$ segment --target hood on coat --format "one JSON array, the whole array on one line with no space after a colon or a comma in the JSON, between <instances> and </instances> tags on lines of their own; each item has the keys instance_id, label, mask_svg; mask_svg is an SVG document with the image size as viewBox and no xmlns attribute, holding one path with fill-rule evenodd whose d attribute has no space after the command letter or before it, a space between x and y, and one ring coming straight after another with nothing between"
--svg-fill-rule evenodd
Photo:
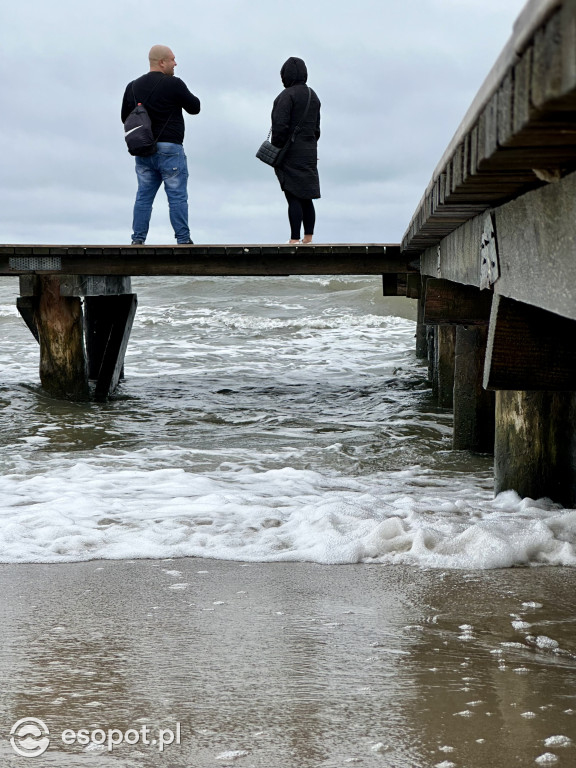
<instances>
[{"instance_id":1,"label":"hood on coat","mask_svg":"<svg viewBox=\"0 0 576 768\"><path fill-rule=\"evenodd\" d=\"M308 75L305 63L302 59L295 57L290 57L283 65L280 72L281 77L284 87L288 87L302 83L306 83Z\"/></svg>"}]
</instances>

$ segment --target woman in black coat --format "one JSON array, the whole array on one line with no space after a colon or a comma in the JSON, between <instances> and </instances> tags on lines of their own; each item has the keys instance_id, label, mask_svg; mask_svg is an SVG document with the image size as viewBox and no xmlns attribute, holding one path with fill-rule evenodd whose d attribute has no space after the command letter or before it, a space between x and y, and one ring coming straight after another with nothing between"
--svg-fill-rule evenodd
<instances>
[{"instance_id":1,"label":"woman in black coat","mask_svg":"<svg viewBox=\"0 0 576 768\"><path fill-rule=\"evenodd\" d=\"M315 219L314 199L320 198L320 189L317 165L317 142L320 136L320 101L315 92L306 85L308 75L306 66L302 58L290 57L284 64L280 72L284 89L274 101L272 113L272 144L282 148L288 141L305 112L310 91L310 103L305 117L279 166L275 168L276 175L288 201L288 212L291 231L290 243L300 243L301 224L305 225L302 243L311 243L314 231Z\"/></svg>"}]
</instances>

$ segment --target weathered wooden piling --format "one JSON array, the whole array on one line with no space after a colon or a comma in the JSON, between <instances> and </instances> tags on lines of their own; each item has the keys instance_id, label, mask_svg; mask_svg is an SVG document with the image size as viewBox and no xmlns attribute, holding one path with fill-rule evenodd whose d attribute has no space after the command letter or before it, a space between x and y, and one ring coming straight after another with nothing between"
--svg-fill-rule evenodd
<instances>
[{"instance_id":1,"label":"weathered wooden piling","mask_svg":"<svg viewBox=\"0 0 576 768\"><path fill-rule=\"evenodd\" d=\"M124 356L137 304L136 294L130 293L130 277L107 277L56 275L31 275L20 278L21 295L17 301L17 306L28 326L40 345L40 378L43 388L53 396L73 400L86 400L92 395L101 400L107 398L117 386L123 367Z\"/></svg>"},{"instance_id":2,"label":"weathered wooden piling","mask_svg":"<svg viewBox=\"0 0 576 768\"><path fill-rule=\"evenodd\" d=\"M438 406L446 408L453 408L455 376L455 355L456 327L453 325L438 325L438 332L437 364L438 374Z\"/></svg>"},{"instance_id":3,"label":"weathered wooden piling","mask_svg":"<svg viewBox=\"0 0 576 768\"><path fill-rule=\"evenodd\" d=\"M484 389L483 384L484 365L488 330L486 326L458 326L456 330L454 403L453 448L457 450L467 450L475 452L494 453L495 421L495 394Z\"/></svg>"},{"instance_id":4,"label":"weathered wooden piling","mask_svg":"<svg viewBox=\"0 0 576 768\"><path fill-rule=\"evenodd\" d=\"M82 309L80 297L61 297L60 292L60 278L52 276L40 276L37 285L38 293L35 305L34 319L37 330L40 347L40 378L43 388L52 395L75 400L87 399L89 393L88 376L84 346Z\"/></svg>"},{"instance_id":5,"label":"weathered wooden piling","mask_svg":"<svg viewBox=\"0 0 576 768\"><path fill-rule=\"evenodd\" d=\"M427 335L426 337L427 341L428 375L428 380L432 388L432 394L436 399L438 395L438 356L437 352L438 346L438 335L437 326L431 325L426 325Z\"/></svg>"},{"instance_id":6,"label":"weathered wooden piling","mask_svg":"<svg viewBox=\"0 0 576 768\"><path fill-rule=\"evenodd\" d=\"M424 322L425 301L426 287L426 277L421 278L420 292L418 296L417 318L416 331L416 356L421 359L426 357L428 352L427 335L427 328Z\"/></svg>"},{"instance_id":7,"label":"weathered wooden piling","mask_svg":"<svg viewBox=\"0 0 576 768\"><path fill-rule=\"evenodd\" d=\"M576 393L536 391L502 391L496 392L496 414L497 426L495 444L495 491L515 490L519 495L535 498L548 497L568 507L576 507Z\"/></svg>"}]
</instances>

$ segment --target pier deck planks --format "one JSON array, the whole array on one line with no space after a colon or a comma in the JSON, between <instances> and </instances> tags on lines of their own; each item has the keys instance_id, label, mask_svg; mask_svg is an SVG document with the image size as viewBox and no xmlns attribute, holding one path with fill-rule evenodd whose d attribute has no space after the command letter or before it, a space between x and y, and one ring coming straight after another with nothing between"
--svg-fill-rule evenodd
<instances>
[{"instance_id":1,"label":"pier deck planks","mask_svg":"<svg viewBox=\"0 0 576 768\"><path fill-rule=\"evenodd\" d=\"M416 254L433 247L463 224L489 208L497 207L547 183L563 177L576 169L576 67L574 63L574 51L576 47L576 0L532 0L525 8L515 25L513 35L480 90L439 163L403 238L401 250Z\"/></svg>"},{"instance_id":2,"label":"pier deck planks","mask_svg":"<svg viewBox=\"0 0 576 768\"><path fill-rule=\"evenodd\" d=\"M293 275L361 275L418 272L419 262L411 263L414 257L400 253L400 246L396 244L342 244L320 245L218 245L152 246L34 245L0 245L0 276L15 276L31 274L157 276L270 276Z\"/></svg>"}]
</instances>

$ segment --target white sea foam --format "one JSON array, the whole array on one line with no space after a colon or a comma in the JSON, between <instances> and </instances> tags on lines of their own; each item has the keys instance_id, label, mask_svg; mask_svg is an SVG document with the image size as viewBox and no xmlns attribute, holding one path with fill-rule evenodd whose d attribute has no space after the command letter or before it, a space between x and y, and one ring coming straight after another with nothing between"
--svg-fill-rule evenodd
<instances>
[{"instance_id":1,"label":"white sea foam","mask_svg":"<svg viewBox=\"0 0 576 768\"><path fill-rule=\"evenodd\" d=\"M529 629L532 625L529 623L522 620L513 620L511 623L512 627L517 631L525 631Z\"/></svg>"},{"instance_id":2,"label":"white sea foam","mask_svg":"<svg viewBox=\"0 0 576 768\"><path fill-rule=\"evenodd\" d=\"M3 478L3 501L0 510L0 562L51 562L106 558L157 558L193 556L250 561L311 561L321 563L351 563L364 562L405 563L438 568L493 568L524 564L576 565L576 511L560 512L546 501L528 506L511 491L483 502L481 511L474 499L450 498L448 488L441 494L407 494L406 486L420 475L417 468L392 475L351 478L288 467L260 472L243 469L200 474L179 469L145 470L128 465L115 470L86 460L67 467L57 466L43 474L10 474ZM542 636L535 641L541 649L553 646ZM470 630L461 639L471 639Z\"/></svg>"},{"instance_id":3,"label":"white sea foam","mask_svg":"<svg viewBox=\"0 0 576 768\"><path fill-rule=\"evenodd\" d=\"M250 752L243 750L229 750L220 754L215 757L216 760L236 760L240 758L248 756Z\"/></svg>"},{"instance_id":4,"label":"white sea foam","mask_svg":"<svg viewBox=\"0 0 576 768\"><path fill-rule=\"evenodd\" d=\"M553 650L559 648L559 642L547 636L543 635L540 635L535 638L535 643L538 648L549 650Z\"/></svg>"},{"instance_id":5,"label":"white sea foam","mask_svg":"<svg viewBox=\"0 0 576 768\"><path fill-rule=\"evenodd\" d=\"M573 744L572 739L564 735L556 735L545 739L544 743L546 747L567 747Z\"/></svg>"},{"instance_id":6,"label":"white sea foam","mask_svg":"<svg viewBox=\"0 0 576 768\"><path fill-rule=\"evenodd\" d=\"M539 563L576 566L575 536L576 515L575 511L558 513L549 503L527 505L510 491L492 501L485 498L481 514L476 503L432 494L410 495L402 491L418 473L417 468L400 472L394 485L390 475L350 478L290 468L260 472L245 470L198 474L180 469L141 470L129 466L115 470L86 461L64 468L59 466L41 475L14 474L3 477L3 502L0 511L0 562L49 562L106 558L156 558L196 556L249 561L312 561L322 563L349 563L362 562L407 563L429 567L490 568ZM540 637L538 647L550 646Z\"/></svg>"}]
</instances>

